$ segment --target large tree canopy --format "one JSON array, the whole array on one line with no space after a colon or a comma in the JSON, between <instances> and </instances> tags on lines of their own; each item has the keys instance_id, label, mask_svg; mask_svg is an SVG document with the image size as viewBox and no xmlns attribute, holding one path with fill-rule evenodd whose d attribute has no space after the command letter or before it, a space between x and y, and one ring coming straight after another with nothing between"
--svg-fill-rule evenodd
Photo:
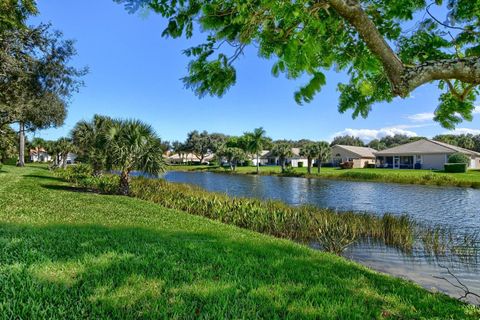
<instances>
[{"instance_id":1,"label":"large tree canopy","mask_svg":"<svg viewBox=\"0 0 480 320\"><path fill-rule=\"evenodd\" d=\"M237 81L234 63L248 45L256 46L261 57L275 60L272 72L276 76L282 73L293 80L307 74L311 80L294 94L298 103L310 102L326 83L325 71L333 69L347 73L350 79L348 83L337 84L340 94L339 109L342 113L353 108L353 115L366 117L375 102L390 101L395 97L405 98L418 87L427 83L435 82L439 88L439 102L435 119L446 127L452 128L463 120L471 120L480 81L480 0L311 0L289 1L254 0L114 0L124 4L131 13L143 7L151 9L168 19L168 24L162 35L169 37L192 36L196 27L206 32L208 37L205 43L185 50L186 55L192 57L188 74L183 80L186 86L191 88L200 96L208 94L221 96Z\"/></svg>"}]
</instances>

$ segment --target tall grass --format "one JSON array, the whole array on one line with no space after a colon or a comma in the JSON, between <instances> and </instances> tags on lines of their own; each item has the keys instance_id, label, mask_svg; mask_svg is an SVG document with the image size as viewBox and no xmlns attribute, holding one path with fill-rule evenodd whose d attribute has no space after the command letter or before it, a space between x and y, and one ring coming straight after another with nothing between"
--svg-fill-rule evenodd
<instances>
[{"instance_id":1,"label":"tall grass","mask_svg":"<svg viewBox=\"0 0 480 320\"><path fill-rule=\"evenodd\" d=\"M438 227L431 228L419 225L406 215L385 214L381 216L367 213L347 212L338 212L334 210L307 205L295 207L278 201L230 197L225 194L206 191L196 186L168 182L164 180L140 177L131 180L131 196L160 204L164 207L183 211L194 215L203 216L213 220L281 238L285 238L306 243L316 242L323 250L339 254L355 241L373 241L400 249L408 254L416 247L420 247L427 254L435 255L452 254L463 252L462 248L468 246L460 241L453 241L452 232ZM92 178L86 169L70 167L66 170L61 170L57 173L67 180L85 188L97 190L104 193L114 193L114 188L118 186L116 176L108 175ZM466 239L471 243L479 243L470 238Z\"/></svg>"}]
</instances>

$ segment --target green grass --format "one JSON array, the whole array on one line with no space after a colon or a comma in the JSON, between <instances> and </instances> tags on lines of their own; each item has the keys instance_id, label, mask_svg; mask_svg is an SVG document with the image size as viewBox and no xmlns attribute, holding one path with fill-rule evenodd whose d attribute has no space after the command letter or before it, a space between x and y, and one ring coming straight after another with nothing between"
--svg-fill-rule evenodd
<instances>
[{"instance_id":1,"label":"green grass","mask_svg":"<svg viewBox=\"0 0 480 320\"><path fill-rule=\"evenodd\" d=\"M357 264L336 256L316 251L287 240L278 239L177 211L169 210L152 203L133 198L86 193L65 183L41 167L18 168L5 165L0 173L0 318L8 319L129 318L174 318L178 319L201 318L251 318L395 319L478 319L480 311L441 294L430 293L411 283L373 272Z\"/></svg>"},{"instance_id":2,"label":"green grass","mask_svg":"<svg viewBox=\"0 0 480 320\"><path fill-rule=\"evenodd\" d=\"M399 170L393 169L354 169L344 170L336 168L324 167L319 174L316 168L312 168L312 174L308 175L306 167L301 168L293 168L293 176L300 176L304 177L362 181L371 181L414 184L452 186L480 188L480 170L470 170L466 173L446 173L442 171L403 169ZM251 174L256 174L256 167L237 167L236 172L232 172L227 168L223 168L216 166L169 166L167 170L192 171L210 171L224 173ZM281 175L281 168L278 166L264 166L260 168L260 174L265 175Z\"/></svg>"}]
</instances>

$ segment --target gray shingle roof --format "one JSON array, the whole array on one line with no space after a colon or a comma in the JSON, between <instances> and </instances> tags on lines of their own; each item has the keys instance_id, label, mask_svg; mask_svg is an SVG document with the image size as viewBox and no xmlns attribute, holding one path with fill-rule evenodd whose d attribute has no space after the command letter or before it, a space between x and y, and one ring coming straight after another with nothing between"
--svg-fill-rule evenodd
<instances>
[{"instance_id":1,"label":"gray shingle roof","mask_svg":"<svg viewBox=\"0 0 480 320\"><path fill-rule=\"evenodd\" d=\"M409 155L414 154L446 154L458 152L463 153L469 155L480 156L480 153L455 146L445 143L433 140L427 139L422 139L417 141L416 141L384 150L375 153L376 156L398 155L407 154Z\"/></svg>"},{"instance_id":2,"label":"gray shingle roof","mask_svg":"<svg viewBox=\"0 0 480 320\"><path fill-rule=\"evenodd\" d=\"M344 145L336 145L333 147L338 147L356 154L360 157L363 158L375 158L375 157L374 153L378 151L374 149L367 147L352 146Z\"/></svg>"}]
</instances>

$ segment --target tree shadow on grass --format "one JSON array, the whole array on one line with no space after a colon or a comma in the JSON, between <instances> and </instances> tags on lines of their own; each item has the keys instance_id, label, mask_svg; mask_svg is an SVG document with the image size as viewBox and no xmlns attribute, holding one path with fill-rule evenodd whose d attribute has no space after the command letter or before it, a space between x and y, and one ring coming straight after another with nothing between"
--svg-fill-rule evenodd
<instances>
[{"instance_id":1,"label":"tree shadow on grass","mask_svg":"<svg viewBox=\"0 0 480 320\"><path fill-rule=\"evenodd\" d=\"M0 224L0 302L7 317L32 318L36 317L47 318L175 318L183 319L196 318L275 318L370 319L391 316L395 318L468 318L466 307L441 294L429 294L413 284L375 273L343 259L305 249L296 245L263 237L255 238L251 233L203 232L170 232L137 227L108 227L97 225L69 225L35 226Z\"/></svg>"},{"instance_id":2,"label":"tree shadow on grass","mask_svg":"<svg viewBox=\"0 0 480 320\"><path fill-rule=\"evenodd\" d=\"M33 178L45 180L57 181L62 182L66 182L62 178L50 176L39 175L31 174L23 175L23 177L29 178Z\"/></svg>"},{"instance_id":3,"label":"tree shadow on grass","mask_svg":"<svg viewBox=\"0 0 480 320\"><path fill-rule=\"evenodd\" d=\"M40 186L43 188L50 190L60 191L64 191L84 193L95 193L95 192L87 188L82 187L78 187L63 185L42 184L41 184Z\"/></svg>"}]
</instances>

